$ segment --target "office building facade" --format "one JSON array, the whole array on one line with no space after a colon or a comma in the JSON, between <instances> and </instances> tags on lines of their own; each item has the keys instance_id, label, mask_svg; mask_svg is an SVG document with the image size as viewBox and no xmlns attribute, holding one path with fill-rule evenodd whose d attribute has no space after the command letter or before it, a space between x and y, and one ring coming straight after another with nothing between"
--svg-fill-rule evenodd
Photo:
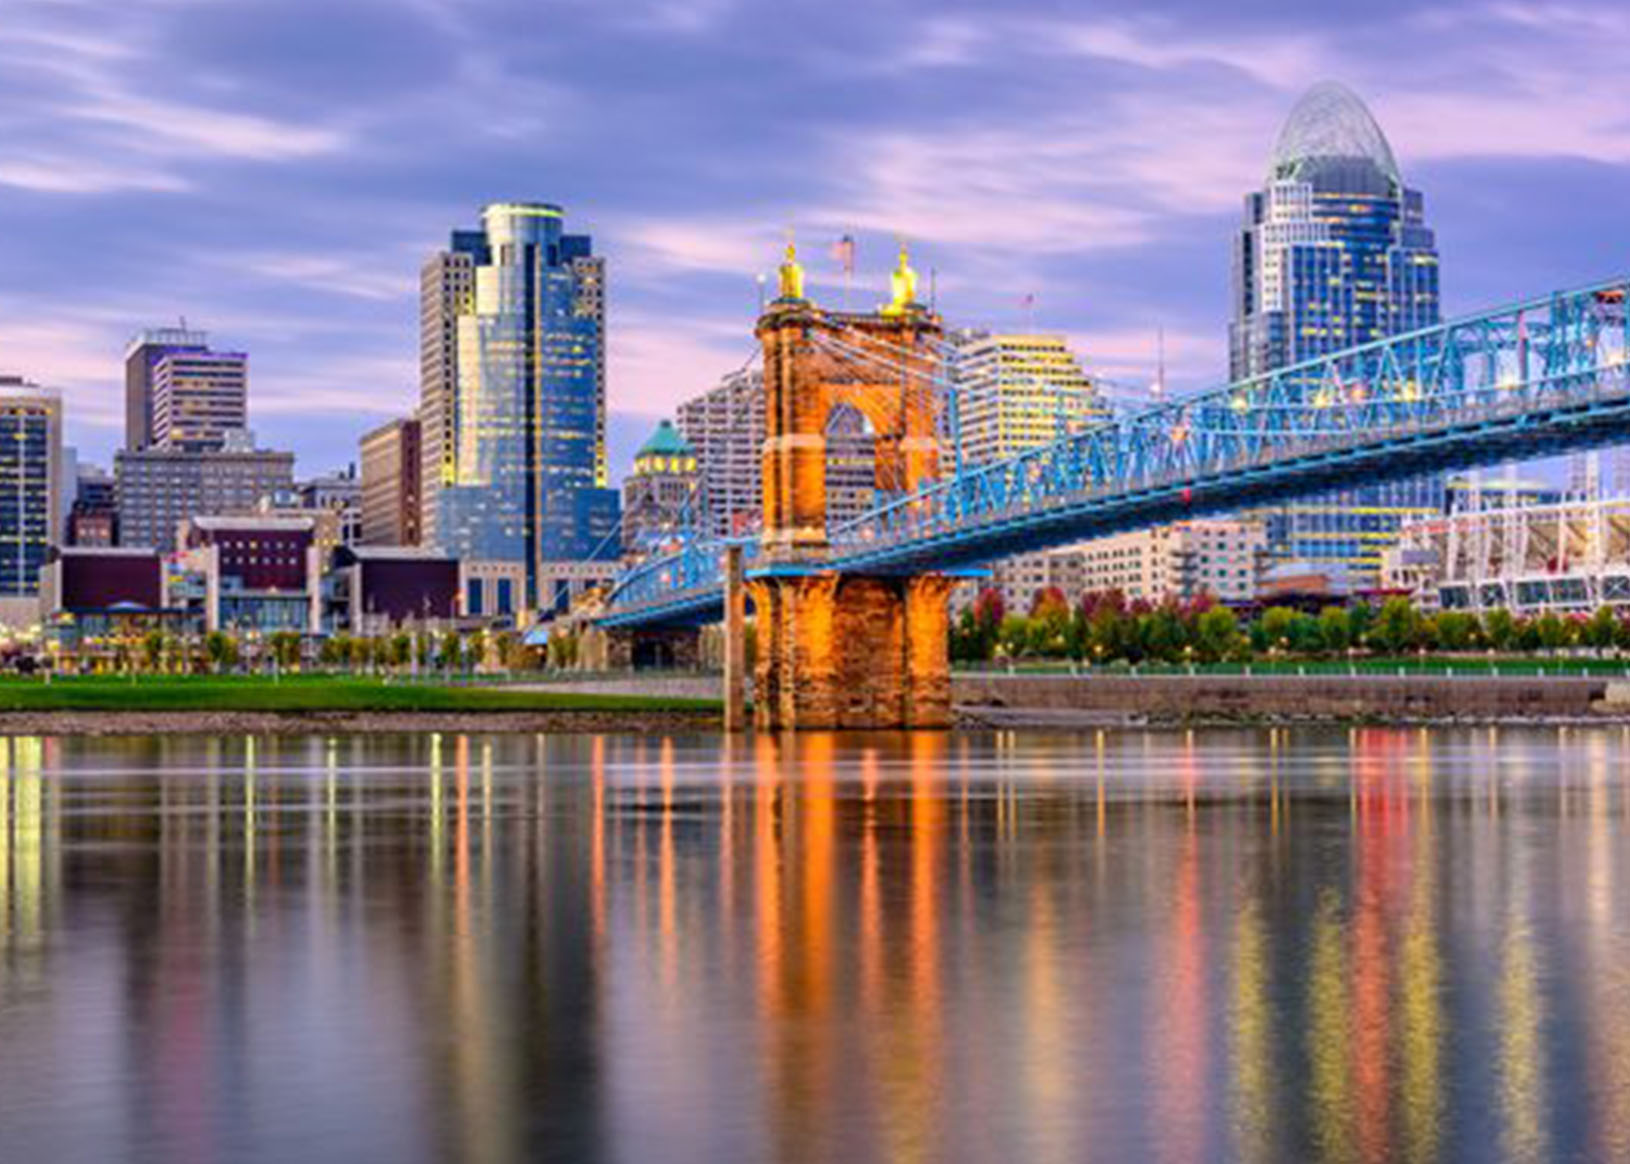
<instances>
[{"instance_id":1,"label":"office building facade","mask_svg":"<svg viewBox=\"0 0 1630 1164\"><path fill-rule=\"evenodd\" d=\"M122 450L116 454L114 474L120 545L171 552L176 548L179 524L193 517L251 513L264 497L292 493L294 456L292 452L234 448L208 453L192 453L168 449Z\"/></svg>"},{"instance_id":2,"label":"office building facade","mask_svg":"<svg viewBox=\"0 0 1630 1164\"><path fill-rule=\"evenodd\" d=\"M1389 143L1362 100L1342 86L1326 82L1309 91L1293 110L1278 138L1264 188L1246 196L1244 223L1234 242L1230 364L1236 380L1289 367L1325 354L1436 324L1440 320L1439 261L1421 193L1405 186ZM1383 551L1396 541L1402 522L1443 510L1442 478L1433 477L1324 494L1265 512L1271 562L1343 574L1360 585L1378 582Z\"/></svg>"},{"instance_id":3,"label":"office building facade","mask_svg":"<svg viewBox=\"0 0 1630 1164\"><path fill-rule=\"evenodd\" d=\"M970 467L1004 459L1110 417L1110 411L1062 336L1042 334L992 334L978 330L953 333L954 356L950 368L955 397L955 426L960 433L963 466Z\"/></svg>"},{"instance_id":4,"label":"office building facade","mask_svg":"<svg viewBox=\"0 0 1630 1164\"><path fill-rule=\"evenodd\" d=\"M526 605L551 605L542 582L545 564L617 557L618 495L609 487L605 448L605 373L604 267L588 236L565 233L563 211L545 203L488 205L479 239L456 234L453 249L471 258L472 286L468 302L456 307L453 401L447 401L444 383L437 418L426 412L424 422L438 428L439 479L434 490L434 535L437 546L464 560L521 563L526 572ZM448 403L451 407L451 457L446 447Z\"/></svg>"},{"instance_id":5,"label":"office building facade","mask_svg":"<svg viewBox=\"0 0 1630 1164\"><path fill-rule=\"evenodd\" d=\"M158 328L138 334L126 350L126 449L156 447L192 452L210 452L222 449L229 433L243 430L247 424L247 355L240 352L212 352L205 332Z\"/></svg>"},{"instance_id":6,"label":"office building facade","mask_svg":"<svg viewBox=\"0 0 1630 1164\"><path fill-rule=\"evenodd\" d=\"M433 255L420 272L420 402L417 414L420 425L420 539L432 545L436 539L436 513L440 487L454 479L457 447L458 318L473 309L476 264L486 253L485 235L479 231L455 231L448 249Z\"/></svg>"},{"instance_id":7,"label":"office building facade","mask_svg":"<svg viewBox=\"0 0 1630 1164\"><path fill-rule=\"evenodd\" d=\"M12 627L30 626L37 621L40 574L52 546L60 542L63 480L62 405L59 394L17 377L0 376L0 624Z\"/></svg>"},{"instance_id":8,"label":"office building facade","mask_svg":"<svg viewBox=\"0 0 1630 1164\"><path fill-rule=\"evenodd\" d=\"M420 420L410 417L392 420L366 433L360 443L361 485L361 544L377 546L418 546L421 538L421 474L423 465Z\"/></svg>"},{"instance_id":9,"label":"office building facade","mask_svg":"<svg viewBox=\"0 0 1630 1164\"><path fill-rule=\"evenodd\" d=\"M703 528L715 536L733 536L756 528L761 512L762 449L765 437L765 400L762 372L755 370L735 373L723 378L716 386L682 404L677 411L677 428L696 455L700 472L699 505Z\"/></svg>"}]
</instances>

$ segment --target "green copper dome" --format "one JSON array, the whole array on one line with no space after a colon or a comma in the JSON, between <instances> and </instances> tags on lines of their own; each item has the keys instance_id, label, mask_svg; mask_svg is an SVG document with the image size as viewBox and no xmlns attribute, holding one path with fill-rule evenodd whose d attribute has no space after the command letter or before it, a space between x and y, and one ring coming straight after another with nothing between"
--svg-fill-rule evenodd
<instances>
[{"instance_id":1,"label":"green copper dome","mask_svg":"<svg viewBox=\"0 0 1630 1164\"><path fill-rule=\"evenodd\" d=\"M641 446L636 455L637 459L650 456L685 457L694 455L692 448L669 420L664 419L659 424L652 436Z\"/></svg>"}]
</instances>

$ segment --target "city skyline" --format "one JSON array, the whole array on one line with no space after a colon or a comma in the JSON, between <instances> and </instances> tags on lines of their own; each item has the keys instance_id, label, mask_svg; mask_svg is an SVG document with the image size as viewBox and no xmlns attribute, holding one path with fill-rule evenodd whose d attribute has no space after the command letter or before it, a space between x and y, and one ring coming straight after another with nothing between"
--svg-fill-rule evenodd
<instances>
[{"instance_id":1,"label":"city skyline","mask_svg":"<svg viewBox=\"0 0 1630 1164\"><path fill-rule=\"evenodd\" d=\"M255 357L257 390L251 423L268 447L293 447L309 471L353 461L356 436L414 403L417 269L447 223L503 196L558 200L602 245L616 286L610 321L611 467L619 475L656 418L716 381L750 350L756 288L789 221L798 227L816 295L838 302L843 281L826 248L846 232L859 240L858 304L880 297L896 231L906 234L953 322L1019 327L1024 295L1037 295L1036 328L1066 333L1092 370L1134 379L1152 372L1155 328L1164 326L1171 383L1179 391L1221 382L1226 370L1228 238L1242 191L1260 182L1262 151L1301 91L1324 76L1350 83L1386 126L1413 185L1431 188L1448 281L1446 315L1610 274L1630 235L1610 210L1630 178L1630 139L1613 84L1620 49L1610 6L1459 5L1422 14L1397 4L1366 12L1363 24L1277 5L1251 5L1224 18L1170 4L1143 16L1058 17L1050 6L803 13L800 37L779 34L780 10L726 3L525 9L551 36L503 38L505 4L344 5L325 14L321 49L296 33L313 15L307 5L96 4L23 3L0 34L9 112L0 153L0 219L13 261L0 282L0 366L64 390L70 437L91 461L106 462L122 418L117 359L132 332L184 316Z\"/></svg>"}]
</instances>

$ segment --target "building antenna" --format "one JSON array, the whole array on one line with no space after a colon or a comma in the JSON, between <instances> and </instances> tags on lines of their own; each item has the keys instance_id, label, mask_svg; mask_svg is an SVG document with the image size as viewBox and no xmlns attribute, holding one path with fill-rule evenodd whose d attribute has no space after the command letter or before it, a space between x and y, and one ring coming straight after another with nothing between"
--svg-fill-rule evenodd
<instances>
[{"instance_id":1,"label":"building antenna","mask_svg":"<svg viewBox=\"0 0 1630 1164\"><path fill-rule=\"evenodd\" d=\"M1157 368L1154 391L1157 398L1164 399L1166 384L1166 374L1163 325L1157 325Z\"/></svg>"},{"instance_id":2,"label":"building antenna","mask_svg":"<svg viewBox=\"0 0 1630 1164\"><path fill-rule=\"evenodd\" d=\"M930 314L937 314L937 268L931 266L930 273Z\"/></svg>"}]
</instances>

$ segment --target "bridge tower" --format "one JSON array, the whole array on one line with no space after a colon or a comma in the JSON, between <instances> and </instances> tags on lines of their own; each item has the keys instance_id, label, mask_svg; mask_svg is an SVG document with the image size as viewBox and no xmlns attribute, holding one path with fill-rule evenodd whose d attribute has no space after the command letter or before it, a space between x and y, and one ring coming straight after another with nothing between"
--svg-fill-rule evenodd
<instances>
[{"instance_id":1,"label":"bridge tower","mask_svg":"<svg viewBox=\"0 0 1630 1164\"><path fill-rule=\"evenodd\" d=\"M762 314L755 331L762 344L766 401L766 438L763 448L763 553L746 584L756 610L755 720L761 729L941 727L950 723L947 601L952 581L940 574L885 575L839 572L828 567L825 424L833 408L846 403L861 412L876 435L876 482L881 491L908 493L939 476L940 446L932 377L941 320L916 299L916 279L902 247L890 304L870 313L832 312L806 298L802 271L790 242L776 298Z\"/></svg>"}]
</instances>

